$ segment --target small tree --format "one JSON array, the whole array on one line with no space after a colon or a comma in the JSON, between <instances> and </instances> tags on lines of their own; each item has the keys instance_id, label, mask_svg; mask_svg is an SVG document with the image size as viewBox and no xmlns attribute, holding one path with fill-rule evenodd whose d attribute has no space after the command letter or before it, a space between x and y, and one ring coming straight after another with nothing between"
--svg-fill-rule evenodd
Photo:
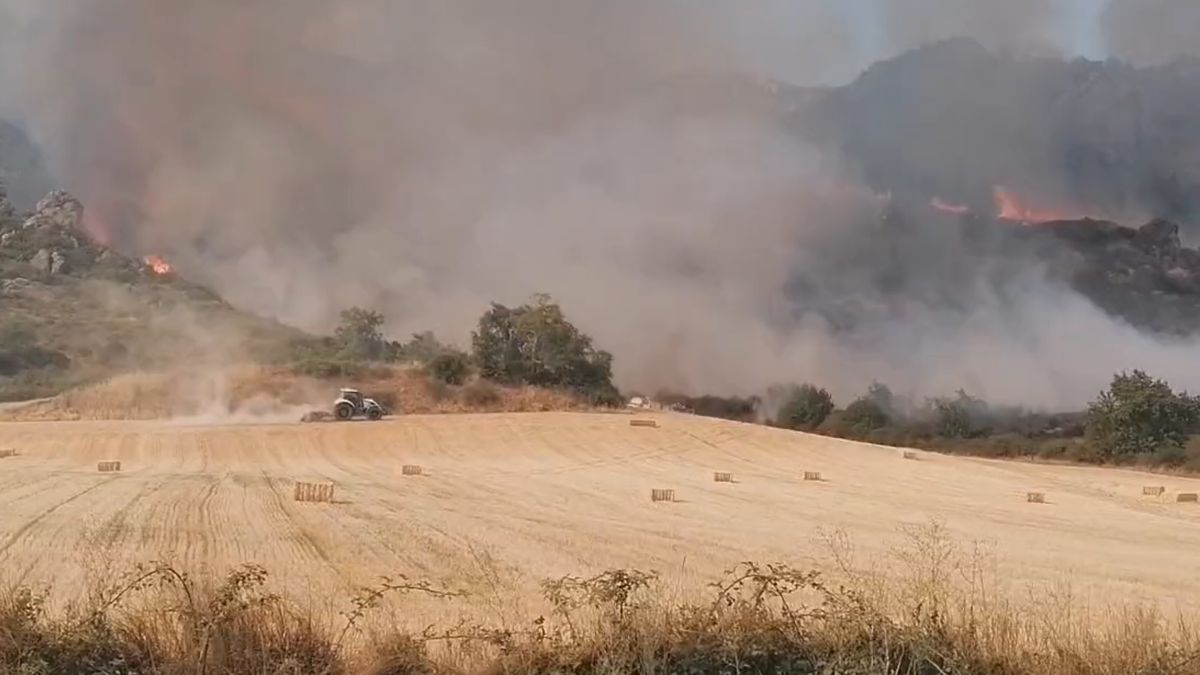
<instances>
[{"instance_id":1,"label":"small tree","mask_svg":"<svg viewBox=\"0 0 1200 675\"><path fill-rule=\"evenodd\" d=\"M787 428L798 430L814 430L834 411L834 401L827 390L808 384L790 388L785 395L784 401L777 416L777 425Z\"/></svg>"},{"instance_id":2,"label":"small tree","mask_svg":"<svg viewBox=\"0 0 1200 675\"><path fill-rule=\"evenodd\" d=\"M382 360L386 354L387 346L382 333L384 318L380 312L355 307L341 312L339 324L335 332L335 339L341 353L346 357L358 360Z\"/></svg>"},{"instance_id":3,"label":"small tree","mask_svg":"<svg viewBox=\"0 0 1200 675\"><path fill-rule=\"evenodd\" d=\"M877 382L873 382L868 388L867 394L860 399L872 404L888 416L896 416L899 412L899 403L895 395L887 385Z\"/></svg>"},{"instance_id":4,"label":"small tree","mask_svg":"<svg viewBox=\"0 0 1200 675\"><path fill-rule=\"evenodd\" d=\"M1148 453L1163 449L1182 447L1187 440L1188 434L1200 418L1200 402L1184 393L1176 394L1165 381L1154 379L1142 371L1134 370L1132 374L1122 373L1115 375L1109 388L1089 405L1086 424L1086 434L1095 449L1103 456L1112 456Z\"/></svg>"},{"instance_id":5,"label":"small tree","mask_svg":"<svg viewBox=\"0 0 1200 675\"><path fill-rule=\"evenodd\" d=\"M933 399L931 403L935 432L939 437L961 439L968 438L973 435L973 426L970 414L967 408L961 401L946 399Z\"/></svg>"},{"instance_id":6,"label":"small tree","mask_svg":"<svg viewBox=\"0 0 1200 675\"><path fill-rule=\"evenodd\" d=\"M496 304L480 318L477 330L472 334L472 352L481 374L486 378L506 383L568 388L586 395L598 403L615 403L619 401L618 393L612 382L612 355L594 348L591 337L583 333L567 320L561 308L546 295L538 295L530 303L514 308Z\"/></svg>"}]
</instances>

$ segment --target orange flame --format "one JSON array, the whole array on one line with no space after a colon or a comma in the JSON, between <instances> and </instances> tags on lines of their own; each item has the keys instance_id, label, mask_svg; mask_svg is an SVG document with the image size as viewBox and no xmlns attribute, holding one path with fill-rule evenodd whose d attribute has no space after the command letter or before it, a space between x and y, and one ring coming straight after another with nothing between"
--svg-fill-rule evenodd
<instances>
[{"instance_id":1,"label":"orange flame","mask_svg":"<svg viewBox=\"0 0 1200 675\"><path fill-rule=\"evenodd\" d=\"M1029 206L1021 201L1015 194L1003 187L998 186L993 190L999 219L1016 221L1027 224L1038 224L1058 220L1067 220L1078 216L1062 210L1038 208Z\"/></svg>"},{"instance_id":2,"label":"orange flame","mask_svg":"<svg viewBox=\"0 0 1200 675\"><path fill-rule=\"evenodd\" d=\"M160 256L156 255L149 255L144 258L144 262L149 266L155 275L160 276L166 276L172 274L174 270L170 263Z\"/></svg>"},{"instance_id":3,"label":"orange flame","mask_svg":"<svg viewBox=\"0 0 1200 675\"><path fill-rule=\"evenodd\" d=\"M970 212L970 208L965 205L951 203L944 200L940 197L935 196L930 203L932 207L945 213L956 215L963 215Z\"/></svg>"}]
</instances>

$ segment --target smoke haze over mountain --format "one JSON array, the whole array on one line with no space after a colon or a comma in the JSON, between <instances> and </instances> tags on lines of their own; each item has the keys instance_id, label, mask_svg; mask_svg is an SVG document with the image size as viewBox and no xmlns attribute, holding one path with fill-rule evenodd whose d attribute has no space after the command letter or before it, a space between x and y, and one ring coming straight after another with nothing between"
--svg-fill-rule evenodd
<instances>
[{"instance_id":1,"label":"smoke haze over mountain","mask_svg":"<svg viewBox=\"0 0 1200 675\"><path fill-rule=\"evenodd\" d=\"M1167 345L1110 318L1031 260L1010 260L970 242L956 223L913 217L899 230L886 191L926 198L945 189L976 207L991 194L984 178L951 185L955 162L987 160L988 138L962 127L977 142L970 155L951 144L928 148L928 164L942 173L915 181L907 163L877 168L851 144L830 142L811 101L824 93L780 84L842 84L877 59L934 40L965 34L1007 54L1071 54L1080 3L1067 0L938 2L930 0L784 1L491 0L180 2L112 0L65 3L0 0L0 114L15 117L38 141L56 175L88 205L88 228L118 248L167 254L182 272L212 285L232 302L307 328L327 330L341 308L364 304L384 311L395 334L427 328L462 337L489 301L518 302L536 291L551 292L598 344L616 353L618 379L627 386L752 393L778 379L814 380L846 397L879 378L899 390L935 394L962 386L994 400L1052 406L1076 405L1094 393L1114 369L1133 367L1167 370L1184 385L1200 386L1200 374L1175 367L1190 344ZM1023 90L989 120L1034 144L1042 100ZM1140 20L1114 5L1102 18L1115 50L1153 61L1160 55L1136 46ZM1074 194L1063 170L1031 155L1023 162L1064 183L1060 195ZM1140 212L1142 192L1131 191L1129 211Z\"/></svg>"}]
</instances>

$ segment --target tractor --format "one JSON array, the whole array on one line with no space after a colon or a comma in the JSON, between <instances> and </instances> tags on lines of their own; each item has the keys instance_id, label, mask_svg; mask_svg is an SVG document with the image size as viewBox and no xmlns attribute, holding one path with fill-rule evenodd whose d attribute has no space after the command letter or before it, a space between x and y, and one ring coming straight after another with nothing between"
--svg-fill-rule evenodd
<instances>
[{"instance_id":1,"label":"tractor","mask_svg":"<svg viewBox=\"0 0 1200 675\"><path fill-rule=\"evenodd\" d=\"M342 388L339 393L339 397L335 402L333 408L335 418L339 421L348 421L358 417L364 417L369 420L376 421L381 419L386 413L385 408L372 398L364 398L361 392L355 389Z\"/></svg>"}]
</instances>

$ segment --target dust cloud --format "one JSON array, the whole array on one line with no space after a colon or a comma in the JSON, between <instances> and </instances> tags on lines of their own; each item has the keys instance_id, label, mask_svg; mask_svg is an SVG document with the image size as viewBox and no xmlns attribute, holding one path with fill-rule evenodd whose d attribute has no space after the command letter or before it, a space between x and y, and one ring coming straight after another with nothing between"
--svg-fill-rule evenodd
<instances>
[{"instance_id":1,"label":"dust cloud","mask_svg":"<svg viewBox=\"0 0 1200 675\"><path fill-rule=\"evenodd\" d=\"M542 290L553 294L599 345L614 352L621 386L749 394L780 380L815 380L845 398L882 379L899 391L936 395L962 386L996 401L1045 406L1076 405L1092 395L1116 368L1170 365L1185 347L1168 346L1112 321L1029 264L1002 293L979 268L959 269L954 303L922 296L898 305L874 292L875 232L889 205L845 159L802 140L804 101L816 91L791 85L843 84L878 57L952 34L975 34L998 49L1039 54L1063 50L1053 27L1067 21L1063 2L788 2L513 0L216 1L166 4L152 0L96 0L68 3L0 0L0 109L32 132L59 178L88 204L87 226L97 237L135 253L163 253L186 276L211 285L231 302L307 329L329 330L340 308L363 304L385 312L395 337L426 328L461 342L489 301L516 303ZM960 254L954 239L929 229L898 263L937 284L936 271ZM840 326L794 290L799 277L848 308L857 320Z\"/></svg>"}]
</instances>

